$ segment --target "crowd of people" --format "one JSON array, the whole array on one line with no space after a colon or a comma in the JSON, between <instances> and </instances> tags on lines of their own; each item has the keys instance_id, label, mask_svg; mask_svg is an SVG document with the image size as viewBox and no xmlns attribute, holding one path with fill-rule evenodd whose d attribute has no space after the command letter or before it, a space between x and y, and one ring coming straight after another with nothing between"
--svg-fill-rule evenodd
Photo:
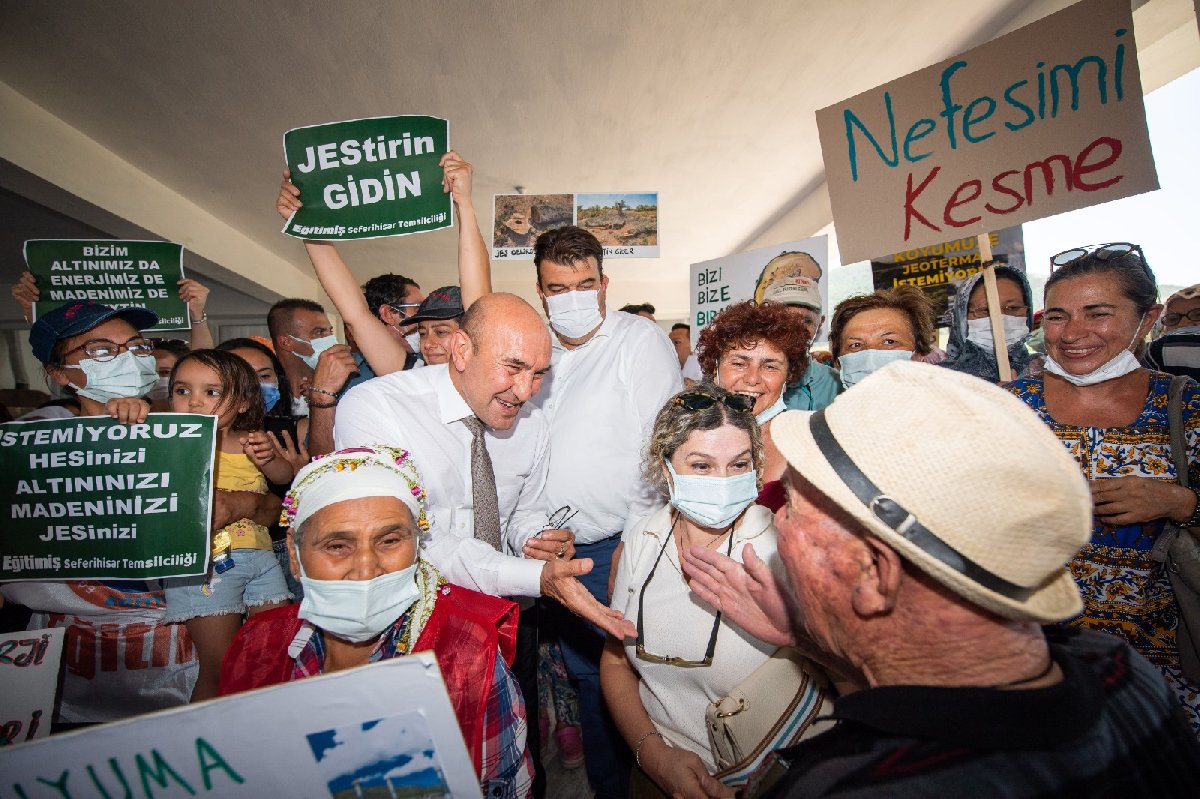
<instances>
[{"instance_id":1,"label":"crowd of people","mask_svg":"<svg viewBox=\"0 0 1200 799\"><path fill-rule=\"evenodd\" d=\"M304 242L317 277L346 326L343 344L323 306L299 297L276 302L265 321L270 337L212 340L203 285L187 279L179 286L193 323L190 343L143 337L158 320L149 310L76 302L37 317L29 342L62 397L30 417L105 416L130 424L157 410L214 415L217 431L210 573L160 581L17 582L0 586L6 604L27 608L29 628L65 627L68 653L103 636L126 656L100 669L67 655L55 732L426 651L435 653L484 796L545 797L544 749L552 733L564 762L583 763L595 797L1043 795L1192 796L1200 770L1200 617L1189 616L1164 541L1196 547L1200 528L1200 394L1194 348L1200 339L1200 286L1160 301L1153 272L1136 244L1074 248L1054 257L1041 310L1022 272L998 265L993 310L980 273L957 290L946 352L940 352L930 300L910 285L848 298L832 309L826 358L812 346L825 321L818 264L802 252L778 256L760 296L728 306L693 339L688 324L660 329L649 304L609 310L603 248L590 232L570 225L539 233L532 245L539 311L520 297L492 291L488 256L471 199L473 167L452 151L441 160L458 227L458 282L425 293L413 279L389 273L360 285L332 242ZM303 201L285 173L275 207L287 218ZM40 288L27 273L12 291L27 313ZM1015 379L1002 385L996 329Z\"/></svg>"}]
</instances>

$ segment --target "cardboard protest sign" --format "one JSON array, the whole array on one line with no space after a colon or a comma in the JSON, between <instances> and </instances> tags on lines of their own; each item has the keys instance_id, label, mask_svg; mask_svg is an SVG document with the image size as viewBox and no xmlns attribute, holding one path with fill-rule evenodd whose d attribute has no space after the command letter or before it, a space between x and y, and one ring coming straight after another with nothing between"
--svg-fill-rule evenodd
<instances>
[{"instance_id":1,"label":"cardboard protest sign","mask_svg":"<svg viewBox=\"0 0 1200 799\"><path fill-rule=\"evenodd\" d=\"M480 797L479 780L465 746L434 656L423 653L170 710L0 749L0 767L5 788L25 799L135 795L139 797L251 797L286 796L352 799L359 797Z\"/></svg>"},{"instance_id":2,"label":"cardboard protest sign","mask_svg":"<svg viewBox=\"0 0 1200 799\"><path fill-rule=\"evenodd\" d=\"M594 193L494 196L493 259L533 260L534 242L541 233L569 225L577 225L593 233L603 246L604 258L655 258L659 256L658 229L658 194L653 192L627 193Z\"/></svg>"},{"instance_id":3,"label":"cardboard protest sign","mask_svg":"<svg viewBox=\"0 0 1200 799\"><path fill-rule=\"evenodd\" d=\"M286 222L282 232L300 238L326 240L348 240L407 235L450 227L453 223L452 198L443 191L440 159L449 149L448 121L437 117L404 115L361 119L295 128L284 133L285 160L303 204Z\"/></svg>"},{"instance_id":4,"label":"cardboard protest sign","mask_svg":"<svg viewBox=\"0 0 1200 799\"><path fill-rule=\"evenodd\" d=\"M64 630L60 629L46 629L0 634L0 705L0 747L44 737L48 735L53 714L60 664L62 659Z\"/></svg>"},{"instance_id":5,"label":"cardboard protest sign","mask_svg":"<svg viewBox=\"0 0 1200 799\"><path fill-rule=\"evenodd\" d=\"M950 326L953 301L958 288L966 279L980 271L982 262L977 237L971 237L911 249L871 261L874 289L888 289L907 284L919 287L933 303L936 326L943 327ZM1024 244L1022 230L1019 226L989 234L994 259L1020 271L1025 272Z\"/></svg>"},{"instance_id":6,"label":"cardboard protest sign","mask_svg":"<svg viewBox=\"0 0 1200 799\"><path fill-rule=\"evenodd\" d=\"M0 424L0 509L5 523L0 532L0 580L146 579L204 574L207 569L216 417L191 414L150 414L144 423L123 424L104 416Z\"/></svg>"},{"instance_id":7,"label":"cardboard protest sign","mask_svg":"<svg viewBox=\"0 0 1200 799\"><path fill-rule=\"evenodd\" d=\"M27 240L24 245L25 260L39 287L39 300L34 306L34 320L51 310L71 302L92 301L118 308L144 306L161 317L159 324L142 332L190 329L190 316L186 304L179 296L178 281L183 278L182 245L158 241L94 240L44 240Z\"/></svg>"},{"instance_id":8,"label":"cardboard protest sign","mask_svg":"<svg viewBox=\"0 0 1200 799\"><path fill-rule=\"evenodd\" d=\"M828 261L828 239L825 235L807 239L780 244L690 265L690 275L692 343L694 349L700 330L728 305L747 300L763 301L772 286L785 282L803 279L814 281L818 285L823 315L828 316L828 282L826 268Z\"/></svg>"},{"instance_id":9,"label":"cardboard protest sign","mask_svg":"<svg viewBox=\"0 0 1200 799\"><path fill-rule=\"evenodd\" d=\"M1023 222L1156 189L1158 184L1147 132L1130 3L1126 0L1086 0L963 54L818 111L817 120L841 256L844 264L1009 227Z\"/></svg>"}]
</instances>

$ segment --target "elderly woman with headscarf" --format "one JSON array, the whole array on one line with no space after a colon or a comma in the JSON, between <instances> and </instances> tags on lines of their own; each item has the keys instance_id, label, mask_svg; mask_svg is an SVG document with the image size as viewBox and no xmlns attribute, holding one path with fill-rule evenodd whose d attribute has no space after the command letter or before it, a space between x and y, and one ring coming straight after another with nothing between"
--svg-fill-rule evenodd
<instances>
[{"instance_id":1,"label":"elderly woman with headscarf","mask_svg":"<svg viewBox=\"0 0 1200 799\"><path fill-rule=\"evenodd\" d=\"M964 281L955 296L946 359L941 366L976 376L994 383L1000 382L994 337L989 314L989 304L981 270ZM1033 322L1033 304L1030 286L1023 272L1005 265L996 265L995 270L1000 313L1003 324L1005 345L1014 377L1024 375L1033 355L1025 346L1030 335Z\"/></svg>"},{"instance_id":2,"label":"elderly woman with headscarf","mask_svg":"<svg viewBox=\"0 0 1200 799\"><path fill-rule=\"evenodd\" d=\"M515 648L517 609L514 603L449 584L420 555L419 535L429 527L418 469L407 452L383 447L345 449L317 459L299 472L283 505L288 544L295 557L290 566L305 588L302 603L255 615L244 625L226 655L221 676L222 695L355 667L424 650L435 654L467 746L488 796L525 797L530 793L533 767L525 747L525 712L521 694L509 667Z\"/></svg>"}]
</instances>

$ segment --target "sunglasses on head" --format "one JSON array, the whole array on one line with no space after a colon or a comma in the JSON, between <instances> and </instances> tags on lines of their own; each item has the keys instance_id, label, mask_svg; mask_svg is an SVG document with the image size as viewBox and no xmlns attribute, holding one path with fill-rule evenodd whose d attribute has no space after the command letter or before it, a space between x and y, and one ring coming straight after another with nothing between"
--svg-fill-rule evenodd
<instances>
[{"instance_id":1,"label":"sunglasses on head","mask_svg":"<svg viewBox=\"0 0 1200 799\"><path fill-rule=\"evenodd\" d=\"M1152 275L1140 245L1126 242L1117 242L1107 244L1076 247L1062 252L1050 258L1050 269L1051 275L1057 269L1068 267L1090 256L1102 261L1120 258L1130 253L1135 253L1142 269L1147 273Z\"/></svg>"},{"instance_id":2,"label":"sunglasses on head","mask_svg":"<svg viewBox=\"0 0 1200 799\"><path fill-rule=\"evenodd\" d=\"M754 401L744 395L732 393L720 398L702 392L695 392L680 395L675 398L675 404L691 411L697 411L709 409L720 402L732 410L742 412L750 412L754 405Z\"/></svg>"}]
</instances>

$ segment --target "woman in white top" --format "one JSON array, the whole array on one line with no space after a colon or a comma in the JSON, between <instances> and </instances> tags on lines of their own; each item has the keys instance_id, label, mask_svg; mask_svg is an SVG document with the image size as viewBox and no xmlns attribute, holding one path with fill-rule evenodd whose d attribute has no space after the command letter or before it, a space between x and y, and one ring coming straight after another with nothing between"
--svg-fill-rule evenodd
<instances>
[{"instance_id":1,"label":"woman in white top","mask_svg":"<svg viewBox=\"0 0 1200 799\"><path fill-rule=\"evenodd\" d=\"M601 683L613 719L637 756L631 796L733 796L733 789L712 776L717 770L704 723L707 705L727 695L770 657L777 647L754 638L691 593L679 564L685 547L702 546L717 548L740 562L747 542L761 560L778 569L776 532L769 509L752 504L761 486L764 457L761 435L749 399L706 384L688 389L669 400L657 417L644 464L645 476L671 503L626 529L613 561L612 607L636 624L639 636L632 644L609 637L601 662Z\"/></svg>"}]
</instances>

